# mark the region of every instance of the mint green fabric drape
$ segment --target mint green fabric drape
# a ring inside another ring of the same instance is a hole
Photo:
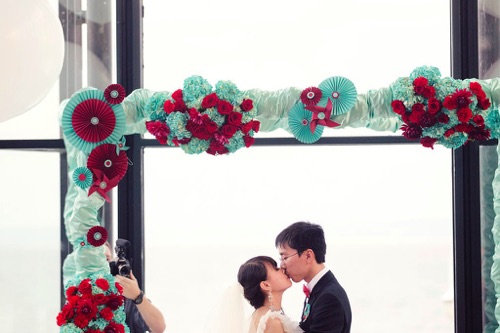
[[[496,303],[495,288],[491,275],[491,270],[493,262],[493,256],[495,248],[492,231],[495,215],[493,204],[493,182],[496,169],[498,165],[498,159],[495,146],[480,146],[480,189],[481,193],[480,198],[481,208],[481,242],[483,250],[482,257],[482,274],[484,286],[484,333],[494,333],[498,326],[498,323],[495,317],[495,307]]]

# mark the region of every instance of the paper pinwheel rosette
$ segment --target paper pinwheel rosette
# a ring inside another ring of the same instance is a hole
[[[108,86],[106,93],[97,89],[90,89],[82,90],[73,95],[66,105],[63,111],[61,124],[63,132],[69,143],[88,155],[96,146],[106,143],[114,143],[119,142],[125,132],[126,121],[123,108],[120,104],[124,96],[124,91],[121,86],[116,84]]]
[[[110,144],[103,144],[94,148],[88,157],[87,164],[87,168],[93,173],[93,182],[89,191],[89,195],[95,192],[97,192],[107,200],[110,201],[106,194],[110,190],[117,185],[127,172],[128,166],[128,158],[124,150],[117,150],[116,145]]]
[[[146,129],[162,144],[167,144],[171,146],[180,146],[186,153],[193,154],[206,153],[214,155],[219,155],[232,153],[243,147],[250,147],[254,142],[253,135],[260,130],[260,122],[255,119],[257,112],[251,99],[245,95],[230,81],[218,81],[214,90],[206,80],[199,76],[193,76],[185,79],[183,89],[175,90],[172,94],[162,93],[156,93],[148,101],[145,108],[145,113],[149,115],[150,120],[146,122]]]
[[[288,117],[288,124],[291,131],[297,140],[303,143],[314,143],[321,137],[324,127],[335,127],[341,125],[331,120],[331,116],[343,114],[351,110],[355,103],[357,98],[357,93],[354,84],[345,77],[335,76],[322,81],[318,87],[309,87],[303,90],[300,97],[300,101],[291,108]]]

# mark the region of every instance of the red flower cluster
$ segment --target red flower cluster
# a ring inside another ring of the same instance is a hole
[[[176,146],[189,143],[192,137],[201,140],[210,140],[210,145],[206,152],[214,155],[221,154],[225,154],[229,152],[225,146],[239,129],[244,134],[243,141],[246,147],[251,146],[254,142],[254,138],[249,135],[250,131],[258,132],[260,128],[260,122],[256,120],[252,120],[246,123],[242,122],[243,114],[240,112],[250,112],[253,108],[253,101],[250,99],[244,99],[239,106],[239,111],[233,105],[227,101],[219,98],[216,93],[212,93],[204,97],[202,101],[200,110],[193,107],[188,109],[183,99],[183,91],[179,89],[172,94],[172,100],[166,100],[163,106],[165,113],[169,115],[175,112],[180,112],[185,113],[188,117],[187,121],[184,128],[191,133],[191,138],[178,138],[176,134],[169,128],[167,124],[159,120],[146,122],[146,127],[149,132],[154,135],[161,144],[166,144],[170,142]],[[224,116],[225,122],[219,126],[205,111],[211,108],[215,108],[220,115]]]
[[[405,138],[413,140],[419,139],[422,145],[432,148],[438,138],[426,136],[422,137],[423,129],[432,127],[438,124],[450,124],[450,116],[456,117],[458,124],[451,126],[444,134],[444,138],[449,137],[455,133],[460,132],[467,134],[469,140],[484,140],[489,138],[490,132],[484,127],[484,117],[477,112],[483,110],[487,110],[491,104],[479,83],[475,82],[471,82],[468,89],[458,89],[453,93],[445,97],[442,102],[436,98],[436,92],[434,87],[428,83],[427,78],[420,76],[413,81],[413,90],[416,96],[422,96],[421,102],[417,102],[412,105],[407,107],[402,100],[393,100],[391,104],[392,109],[396,114],[400,115],[404,123],[401,128]],[[477,105],[474,109],[476,113],[471,109],[473,102],[473,95],[477,100]]]
[[[122,287],[117,283],[115,283],[118,293],[111,292],[109,282],[104,278],[97,278],[94,285],[98,288],[93,288],[92,281],[89,277],[80,282],[78,286],[71,286],[66,289],[66,302],[61,311],[57,316],[57,325],[61,326],[68,323],[72,323],[87,333],[124,333],[125,329],[124,325],[113,320],[115,311],[123,304]],[[88,327],[91,322],[99,319],[100,317],[107,322],[106,327],[102,330],[95,327]],[[101,291],[96,293],[96,290]]]

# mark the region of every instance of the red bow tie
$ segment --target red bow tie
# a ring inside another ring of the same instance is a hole
[[[307,299],[308,298],[310,297],[310,291],[304,283],[303,287],[303,291]]]

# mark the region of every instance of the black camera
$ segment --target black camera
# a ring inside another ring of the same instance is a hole
[[[116,242],[115,251],[117,256],[118,257],[109,262],[110,270],[111,275],[115,276],[116,275],[120,275],[125,277],[130,278],[130,274],[131,270],[130,263],[126,257],[126,250],[130,245],[130,241],[123,239],[117,239]]]

